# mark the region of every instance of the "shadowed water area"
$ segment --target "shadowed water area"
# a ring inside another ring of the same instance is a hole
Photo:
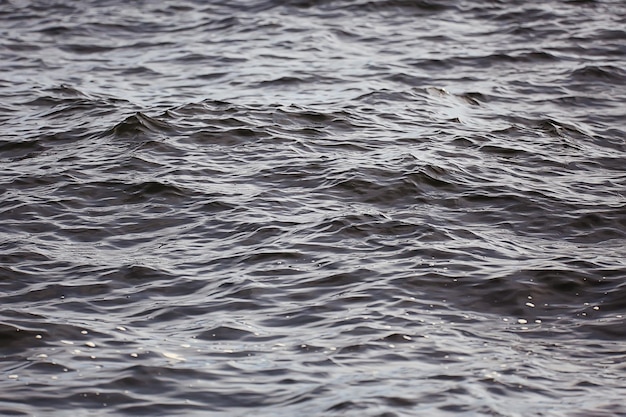
[[[524,416],[626,416],[626,5],[621,1],[305,0],[82,2],[0,0],[0,415],[13,416]]]

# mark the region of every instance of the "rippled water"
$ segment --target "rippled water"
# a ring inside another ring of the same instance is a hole
[[[163,2],[4,0],[0,2],[0,309],[0,414],[22,416],[155,416],[625,416],[626,324],[626,6],[620,1],[479,2],[442,0]]]

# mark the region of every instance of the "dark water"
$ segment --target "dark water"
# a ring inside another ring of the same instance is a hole
[[[626,5],[621,1],[322,1],[36,1],[0,1],[0,395],[0,416],[625,416],[626,407]]]

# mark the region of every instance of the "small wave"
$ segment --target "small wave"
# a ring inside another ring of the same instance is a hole
[[[169,132],[175,131],[175,128],[166,122],[148,116],[140,112],[137,112],[116,125],[105,133],[121,137],[130,136],[136,136],[142,134],[151,134],[158,133],[165,134]]]
[[[622,85],[626,83],[626,72],[624,69],[610,65],[587,65],[573,71],[570,76],[573,81],[596,82]]]

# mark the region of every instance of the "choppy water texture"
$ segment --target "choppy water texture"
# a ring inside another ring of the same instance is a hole
[[[4,1],[0,1],[0,289],[0,414],[8,416],[581,416],[625,416],[626,338],[626,5],[621,1],[300,1],[256,0],[236,2],[168,1]]]

